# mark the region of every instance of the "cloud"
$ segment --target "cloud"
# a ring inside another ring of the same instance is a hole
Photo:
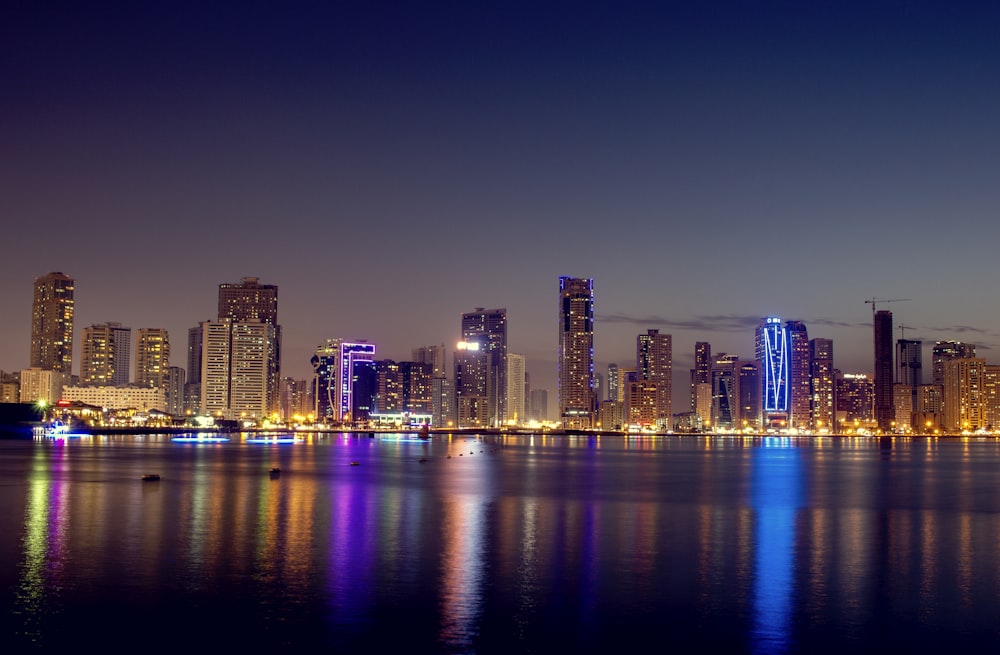
[[[621,323],[642,326],[658,326],[675,329],[708,332],[742,332],[751,331],[760,325],[762,317],[758,315],[736,315],[732,314],[716,315],[698,315],[686,320],[671,319],[661,316],[651,315],[639,316],[619,313],[596,316],[599,323]],[[806,324],[807,329],[811,326],[840,327],[850,328],[863,327],[871,328],[871,323],[852,323],[823,318],[797,319]]]

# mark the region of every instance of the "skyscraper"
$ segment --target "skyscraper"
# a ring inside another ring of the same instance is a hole
[[[790,393],[789,384],[791,355],[789,351],[789,341],[785,327],[779,317],[765,317],[757,329],[755,343],[756,359],[759,365],[762,388],[763,420],[766,424],[774,423],[780,425],[787,420],[790,409]]]
[[[707,342],[695,342],[695,366],[691,371],[691,387],[690,391],[691,395],[691,410],[698,413],[699,409],[699,385],[711,385],[711,345]],[[703,418],[707,418],[706,414]]]
[[[508,353],[507,358],[508,362],[507,381],[507,406],[506,423],[523,424],[527,421],[525,391],[526,387],[525,356],[520,354]]]
[[[560,418],[564,427],[573,429],[588,428],[592,425],[594,406],[593,390],[594,356],[593,348],[594,328],[594,303],[593,280],[568,277],[560,277],[558,372]]]
[[[162,328],[140,328],[137,333],[137,345],[136,349],[137,359],[135,380],[137,385],[145,387],[158,388],[165,388],[169,373],[170,365],[170,346],[167,331]]]
[[[60,272],[52,272],[34,280],[30,358],[30,367],[63,373],[68,375],[72,373],[73,330],[74,310],[74,280]]]
[[[946,341],[937,341],[932,348],[932,380],[933,384],[940,385],[944,385],[944,375],[945,363],[951,359],[968,358],[976,358],[976,352],[975,344],[951,340]]]
[[[874,396],[875,418],[877,427],[884,432],[891,432],[895,414],[893,391],[892,313],[888,310],[879,310],[874,313],[873,324],[874,358]]]
[[[124,327],[119,323],[108,323],[85,327],[82,334],[80,381],[82,385],[123,387],[129,385],[130,361],[131,329]]]
[[[488,405],[488,391],[489,361],[488,354],[484,352],[482,342],[477,340],[467,342],[463,341],[458,343],[454,355],[454,381],[458,427],[487,427],[490,416]]]
[[[896,383],[912,387],[918,386],[922,383],[922,341],[916,340],[898,339],[896,345]]]
[[[506,309],[491,309],[477,308],[472,312],[462,314],[462,341],[466,343],[479,342],[479,350],[486,358],[486,385],[487,407],[486,425],[497,427],[507,420],[507,332]]]
[[[831,339],[816,338],[809,341],[810,353],[810,370],[812,401],[812,422],[817,431],[835,431],[835,383],[833,363],[833,345]]]
[[[811,402],[810,367],[810,353],[807,329],[803,322],[790,320],[786,322],[785,328],[789,341],[788,351],[790,355],[789,364],[789,411],[788,427],[803,430],[809,429],[812,421]]]
[[[672,342],[670,334],[661,334],[655,329],[648,329],[646,334],[637,335],[636,369],[640,380],[655,386],[655,406],[653,410],[655,424],[658,430],[672,430]]]
[[[267,344],[266,350],[273,359],[266,364],[267,375],[268,395],[275,404],[269,411],[276,411],[279,396],[281,361],[281,328],[278,322],[278,286],[261,284],[257,277],[244,277],[240,283],[221,283],[218,288],[218,320],[229,319],[233,324],[244,323],[261,323],[273,326],[271,334],[272,343]]]

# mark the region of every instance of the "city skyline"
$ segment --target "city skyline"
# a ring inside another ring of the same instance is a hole
[[[1000,198],[995,122],[1000,96],[992,75],[1000,64],[1000,8],[849,2],[826,7],[734,3],[574,8],[571,16],[559,5],[279,7],[197,7],[183,3],[48,9],[27,5],[12,9],[0,47],[10,93],[1,125],[5,256],[10,272],[0,287],[0,369],[17,370],[28,366],[32,278],[59,270],[76,279],[76,367],[81,327],[116,322],[132,329],[165,328],[174,342],[173,364],[188,329],[216,316],[217,285],[253,276],[281,288],[282,374],[308,378],[315,348],[329,338],[369,339],[387,359],[406,360],[412,348],[459,341],[459,316],[473,307],[506,307],[509,352],[524,354],[533,387],[548,389],[550,407],[557,402],[553,279],[566,275],[595,279],[595,371],[634,360],[635,337],[651,328],[672,336],[675,411],[697,341],[750,360],[753,330],[764,315],[802,321],[811,336],[833,340],[837,369],[872,373],[870,299],[912,299],[884,305],[911,340],[973,342],[986,360],[1000,343],[992,247]]]

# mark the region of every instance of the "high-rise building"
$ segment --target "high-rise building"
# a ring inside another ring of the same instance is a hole
[[[342,339],[328,339],[317,347],[316,353],[312,356],[311,361],[314,370],[312,395],[315,405],[311,412],[318,423],[325,424],[331,424],[340,421],[339,379],[341,347]]]
[[[711,385],[711,345],[707,342],[696,342],[695,347],[695,365],[691,372],[691,410],[698,414],[698,385],[705,384]]]
[[[377,388],[374,406],[375,412],[380,414],[399,413],[403,411],[402,398],[403,394],[402,385],[402,376],[399,363],[392,360],[380,360],[375,362],[375,371],[377,378]]]
[[[432,414],[433,406],[432,400],[433,392],[433,363],[411,362],[399,362],[401,381],[402,403],[402,411],[414,414]]]
[[[530,393],[530,403],[531,407],[530,411],[531,419],[539,421],[548,421],[548,394],[547,389],[537,388],[533,388]]]
[[[199,340],[202,346],[201,367],[199,375],[200,383],[199,411],[207,415],[228,419],[231,375],[230,361],[231,357],[231,320],[225,319],[220,321],[206,321],[199,324],[202,333]]]
[[[487,414],[485,425],[496,427],[502,424],[507,418],[507,332],[506,309],[491,309],[477,308],[472,312],[462,314],[461,326],[463,343],[478,343],[480,352],[486,356],[487,362],[486,376]]]
[[[810,361],[809,339],[806,327],[802,321],[786,321],[785,326],[789,341],[789,393],[790,409],[788,421],[788,427],[800,430],[809,430],[812,421],[811,400]]]
[[[231,323],[231,337],[229,419],[261,421],[270,417],[279,410],[278,386],[274,383],[280,378],[275,368],[278,359],[275,351],[277,347],[276,326],[263,322],[243,321]]]
[[[184,413],[199,414],[203,412],[201,405],[201,378],[203,347],[203,323],[199,323],[199,325],[188,329],[187,354],[187,367],[185,371],[186,380],[184,384]]]
[[[81,362],[80,381],[81,385],[123,387],[129,385],[131,330],[118,323],[109,323],[84,327],[81,346]]]
[[[875,421],[874,386],[872,379],[867,374],[838,373],[835,378],[836,388],[835,392],[836,414],[839,433],[846,433],[861,429],[869,429]]]
[[[184,415],[186,410],[185,403],[185,369],[174,366],[169,366],[167,370],[165,389],[166,412],[176,416]]]
[[[833,344],[831,339],[821,338],[814,338],[809,342],[810,352],[810,370],[812,402],[812,425],[818,432],[835,431],[835,383],[833,363]]]
[[[619,400],[620,387],[619,368],[618,364],[609,364],[607,378],[608,376],[607,393],[606,400],[616,401]]]
[[[660,334],[657,329],[648,329],[646,334],[637,335],[636,360],[636,368],[640,381],[645,382],[647,390],[651,384],[655,387],[654,425],[660,430],[672,430],[672,339],[670,334]]]
[[[741,396],[740,389],[740,362],[738,356],[719,353],[715,358],[710,372],[712,381],[711,383],[713,392],[712,403],[711,421],[707,428],[717,431],[732,431],[742,427],[740,413]]]
[[[516,425],[525,423],[527,419],[525,398],[526,384],[525,356],[520,354],[508,353],[507,358],[507,405],[506,422]]]
[[[592,427],[594,412],[593,381],[594,365],[594,301],[593,280],[568,277],[560,277],[558,372],[560,420],[565,428],[578,429]]]
[[[481,340],[458,342],[454,356],[454,382],[456,398],[457,422],[458,427],[487,427],[490,419],[488,392],[489,357],[484,348]]]
[[[913,387],[923,384],[922,377],[922,341],[916,340],[899,339],[896,343],[896,383]]]
[[[137,385],[145,387],[158,388],[165,387],[170,367],[170,344],[166,329],[160,328],[140,328],[137,332],[137,344],[136,351],[137,359],[135,380]]]
[[[74,320],[74,280],[60,272],[52,272],[34,280],[30,358],[30,367],[63,373],[68,375],[72,373],[73,332]]]
[[[281,329],[278,319],[278,286],[261,284],[257,277],[244,277],[240,283],[221,283],[218,289],[218,320],[229,319],[233,324],[244,323],[261,323],[273,326],[271,340],[266,349],[274,361],[267,363],[266,368],[270,377],[267,381],[268,395],[275,404],[270,411],[276,411],[279,394],[281,362]]]
[[[987,426],[986,360],[981,358],[954,358],[944,361],[944,426],[947,431],[957,433],[976,430]]]
[[[365,420],[372,411],[377,390],[377,379],[374,361],[377,346],[364,340],[358,340],[353,342],[341,341],[337,373],[338,377],[337,400],[338,420],[347,423]]]
[[[778,317],[765,317],[756,331],[755,345],[756,359],[759,365],[762,388],[763,420],[766,424],[783,425],[787,422],[791,409],[790,396],[790,374],[791,360],[790,345],[785,326]]]
[[[884,432],[891,431],[895,415],[893,396],[892,314],[889,310],[880,310],[875,312],[873,320],[874,365],[875,418],[878,429]]]
[[[976,358],[976,349],[975,344],[951,340],[946,341],[937,341],[932,348],[932,383],[939,385],[944,385],[944,372],[945,362],[954,359]]]
[[[412,358],[414,362],[432,365],[432,377],[447,377],[447,373],[446,350],[444,344],[428,346],[413,349],[412,354]]]

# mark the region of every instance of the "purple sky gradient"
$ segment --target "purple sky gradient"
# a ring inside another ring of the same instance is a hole
[[[910,338],[971,340],[988,360],[1000,337],[996,252],[1000,195],[1000,6],[901,2],[516,3],[205,3],[111,2],[95,8],[68,3],[23,3],[0,15],[0,69],[5,80],[0,124],[4,275],[0,291],[0,369],[27,367],[32,279],[56,269],[76,278],[77,328],[106,321],[169,329],[177,365],[183,366],[186,329],[216,315],[217,284],[252,276],[279,287],[279,315],[285,338],[283,374],[306,378],[314,346],[328,337],[367,338],[388,358],[407,359],[413,347],[458,341],[461,313],[480,307],[507,307],[510,351],[525,354],[533,386],[548,388],[554,408],[559,275],[595,278],[597,370],[634,361],[635,337],[650,327],[673,334],[676,400],[684,400],[695,340],[710,341],[714,350],[753,357],[753,327],[768,314],[805,321],[810,336],[834,339],[835,365],[846,371],[871,371],[871,297],[912,299],[887,305]]]

